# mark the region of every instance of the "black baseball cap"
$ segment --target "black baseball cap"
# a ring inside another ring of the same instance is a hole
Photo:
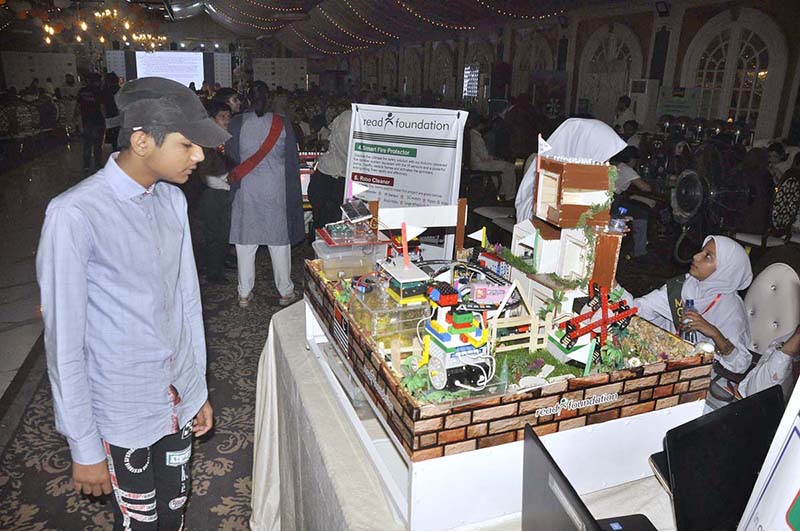
[[[115,95],[115,101],[120,112],[119,116],[107,119],[107,126],[135,129],[151,126],[163,126],[172,131],[181,133],[190,141],[201,146],[213,148],[225,143],[232,136],[211,119],[194,91],[176,81],[158,77],[145,77],[126,82]]]

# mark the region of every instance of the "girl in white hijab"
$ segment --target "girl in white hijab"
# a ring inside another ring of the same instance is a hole
[[[590,159],[597,162],[605,162],[618,153],[627,145],[611,127],[599,120],[589,119],[570,118],[563,122],[551,135],[547,140],[552,149],[547,151],[545,156],[552,156]],[[533,195],[536,179],[536,169],[535,158],[529,158],[529,165],[526,170],[515,200],[517,222],[530,219],[533,215]]]
[[[710,342],[715,348],[715,362],[712,371],[712,384],[705,404],[713,410],[734,399],[727,391],[727,377],[738,378],[750,367],[752,356],[747,347],[751,342],[744,304],[737,292],[747,288],[752,280],[752,272],[748,256],[743,248],[730,238],[715,235],[706,237],[703,248],[699,253],[695,254],[688,274],[672,280],[660,288],[642,297],[633,299],[632,306],[638,308],[638,315],[658,326],[674,333],[680,328],[684,331],[695,333],[697,341]],[[682,310],[686,300],[694,300],[694,311]],[[631,300],[631,293],[625,292],[625,298]]]

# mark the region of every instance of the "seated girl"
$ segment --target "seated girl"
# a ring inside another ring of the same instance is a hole
[[[744,249],[732,239],[722,236],[708,236],[701,251],[695,255],[688,274],[674,278],[658,289],[642,297],[634,299],[631,306],[638,308],[638,315],[658,326],[675,333],[694,336],[696,342],[702,341],[711,343],[715,350],[715,359],[711,375],[712,381],[706,401],[707,408],[716,409],[735,399],[728,389],[728,380],[739,382],[751,364],[752,356],[748,349],[750,337],[744,304],[737,292],[747,288],[753,279],[749,259]],[[686,309],[686,301],[693,301],[694,310]],[[624,298],[631,301],[632,297],[627,291]]]

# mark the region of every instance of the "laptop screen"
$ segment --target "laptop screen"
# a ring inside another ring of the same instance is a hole
[[[664,443],[667,456],[677,529],[683,531],[728,531],[735,529],[743,513],[783,413],[784,404],[780,387],[776,386],[726,406],[668,431]]]
[[[530,425],[526,425],[525,434],[523,472],[524,476],[523,487],[522,531],[600,531],[601,529],[587,508]]]

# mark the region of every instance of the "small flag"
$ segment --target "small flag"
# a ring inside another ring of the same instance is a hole
[[[351,185],[351,197],[355,197],[364,192],[369,191],[368,187],[352,180]]]
[[[486,228],[484,227],[479,230],[467,235],[470,238],[481,242],[481,247],[486,248],[488,243],[487,241]]]
[[[547,141],[543,139],[540,132],[538,135],[538,147],[536,165],[537,175],[540,171],[541,167],[541,158],[543,154],[552,149],[552,147]]]
[[[548,151],[552,150],[552,146],[545,140],[542,137],[541,132],[538,136],[538,154],[540,155]]]
[[[406,226],[406,234],[409,241],[417,237],[424,232],[428,228],[415,226],[408,224]]]

